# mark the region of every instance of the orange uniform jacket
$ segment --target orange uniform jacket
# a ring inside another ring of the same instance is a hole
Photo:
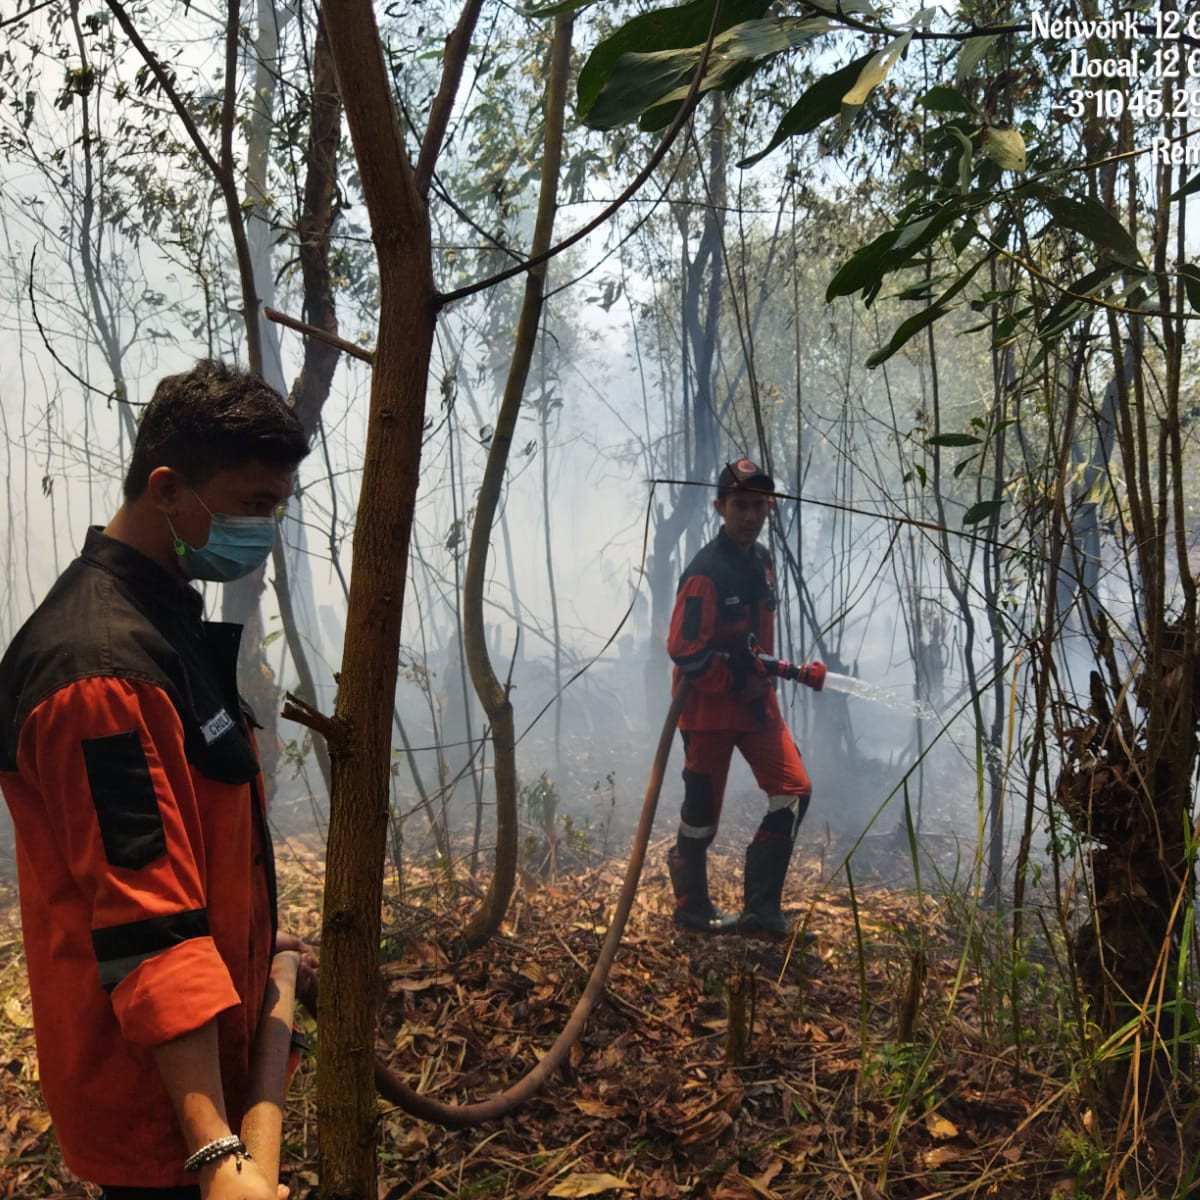
[[[109,1186],[173,1187],[195,1183],[181,1168],[187,1151],[152,1048],[218,1017],[221,1069],[231,1127],[238,1129],[251,1048],[260,1013],[274,938],[274,872],[256,749],[234,680],[240,626],[203,622],[201,597],[129,546],[91,530],[80,558],[66,570],[0,661],[0,783],[14,820],[25,945],[43,1091],[67,1165],[84,1178]]]
[[[678,724],[681,730],[716,730],[747,731],[779,727],[784,723],[773,691],[755,702],[748,702],[735,695],[754,666],[748,647],[748,636],[753,633],[764,653],[774,654],[775,575],[769,551],[756,544],[745,553],[722,531],[696,554],[680,579],[668,639],[668,653],[674,662],[673,691],[686,678],[691,688]]]

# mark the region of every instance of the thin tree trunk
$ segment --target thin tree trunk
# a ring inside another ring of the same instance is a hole
[[[478,497],[468,559],[464,595],[464,618],[467,656],[474,685],[492,727],[497,820],[496,860],[491,885],[482,905],[469,924],[465,937],[469,945],[479,945],[498,929],[506,911],[515,879],[518,842],[514,723],[511,703],[490,662],[484,631],[483,588],[495,514],[534,348],[543,304],[546,269],[544,262],[528,272],[512,360]],[[573,19],[569,14],[556,16],[546,108],[545,139],[538,206],[531,255],[541,255],[551,244],[563,135]]]
[[[462,565],[457,539],[451,549],[454,572],[454,612],[455,646],[457,653],[457,683],[462,706],[462,739],[466,744],[466,762],[463,770],[470,769],[475,804],[472,846],[469,869],[473,878],[478,872],[483,819],[484,793],[481,775],[474,764],[474,738],[472,716],[472,689],[468,685],[467,651],[464,630],[464,615]],[[464,473],[460,455],[456,455],[458,429],[452,402],[448,414],[448,447],[453,524],[456,534],[460,532],[467,519]],[[461,770],[453,769],[448,773],[456,782],[461,776]],[[453,704],[453,692],[447,691],[448,706]]]
[[[321,1049],[317,1091],[322,1193],[326,1200],[377,1200],[377,1114],[374,1081],[375,1000],[383,874],[388,828],[391,731],[409,545],[417,490],[426,391],[436,315],[428,213],[416,189],[370,0],[326,0],[323,16],[357,161],[378,258],[380,307],[337,712],[330,732],[333,777],[322,934],[323,980]]]
[[[337,153],[341,134],[341,104],[336,88],[332,57],[322,24],[319,20],[313,51],[310,125],[307,150],[304,201],[299,223],[299,255],[304,291],[304,314],[307,323],[336,336],[338,327],[329,262],[331,231],[338,212],[335,205]],[[290,401],[311,443],[316,435],[323,407],[328,398],[341,351],[323,340],[309,336],[305,340],[303,365],[291,389]],[[316,683],[300,633],[292,602],[287,561],[283,546],[278,539],[273,553],[274,583],[284,634],[299,680],[299,695],[310,705],[318,704]],[[327,792],[332,792],[332,774],[329,751],[321,735],[314,733],[313,748]],[[264,330],[264,344],[277,345],[273,330]]]
[[[551,611],[553,644],[554,690],[554,741],[556,772],[562,773],[562,746],[561,742],[562,722],[562,648],[552,543],[548,430],[550,406],[550,398],[546,390],[545,372],[543,363],[542,393],[540,406],[541,464],[544,537],[544,545]]]

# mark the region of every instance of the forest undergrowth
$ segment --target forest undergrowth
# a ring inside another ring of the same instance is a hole
[[[1089,1058],[1049,947],[1015,962],[1005,935],[955,890],[936,895],[879,884],[879,869],[833,870],[827,853],[797,853],[784,899],[820,939],[808,953],[733,937],[711,939],[674,931],[662,842],[652,848],[610,984],[568,1066],[537,1099],[498,1125],[459,1132],[426,1125],[380,1103],[380,1197],[389,1200],[606,1196],[657,1199],[757,1200],[805,1196],[866,1200],[949,1197],[1194,1197],[1189,1156],[1200,1142],[1196,1103],[1102,1119],[1088,1096]],[[561,857],[552,877],[523,876],[503,932],[481,950],[456,959],[457,938],[477,900],[479,882],[461,881],[454,896],[433,866],[410,866],[389,886],[378,1051],[407,1083],[446,1102],[485,1099],[527,1072],[566,1021],[598,951],[625,866],[617,860],[567,866]],[[0,879],[0,1198],[90,1200],[97,1193],[63,1168],[39,1091],[14,885]],[[314,1056],[309,1053],[293,1081],[282,1161],[294,1200],[316,1194],[317,1166]],[[316,843],[290,837],[278,849],[282,912],[288,925],[311,939],[320,931],[322,856]],[[710,874],[717,903],[737,908],[741,855],[713,851]],[[1021,980],[1020,1011],[1013,1015],[1013,975]],[[907,855],[897,841],[874,856]]]

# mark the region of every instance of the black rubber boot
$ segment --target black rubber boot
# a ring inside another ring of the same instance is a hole
[[[782,890],[794,844],[793,840],[782,837],[754,840],[746,850],[744,880],[744,909],[738,920],[738,932],[745,936],[784,942],[791,936],[792,925],[781,909]],[[804,933],[801,945],[810,945],[816,941],[815,935]]]
[[[667,862],[676,902],[673,922],[677,927],[698,933],[715,934],[732,932],[737,928],[738,918],[717,908],[712,902],[708,894],[706,854],[702,852],[698,855],[683,855],[676,846],[668,855]]]

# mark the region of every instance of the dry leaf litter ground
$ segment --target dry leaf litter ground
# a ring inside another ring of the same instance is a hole
[[[1102,1163],[1089,1158],[1088,1118],[1051,1039],[1062,1014],[1035,1003],[1025,1019],[1039,1023],[1019,1062],[994,1008],[1000,1001],[961,956],[967,918],[961,903],[870,883],[872,854],[859,848],[852,895],[843,872],[829,879],[831,851],[797,855],[784,897],[821,939],[806,955],[734,937],[711,939],[674,931],[662,841],[653,847],[608,988],[566,1068],[538,1098],[498,1125],[461,1132],[425,1125],[381,1104],[381,1198],[415,1200],[449,1197],[587,1197],[754,1200],[804,1196],[861,1199],[975,1196],[1020,1197],[1082,1196]],[[563,1025],[595,959],[625,868],[611,861],[537,880],[523,877],[502,936],[468,957],[452,959],[456,933],[478,900],[464,887],[454,899],[430,869],[410,866],[391,890],[380,996],[380,1052],[409,1084],[446,1102],[483,1099],[524,1075]],[[0,1197],[92,1198],[96,1193],[63,1168],[40,1100],[14,886],[0,881]],[[281,910],[296,932],[318,936],[322,863],[318,845],[290,838],[279,847]],[[310,1055],[293,1081],[283,1157],[296,1200],[316,1184],[315,1079]],[[730,982],[747,998],[746,1054],[740,1067],[727,1059]],[[711,870],[715,898],[735,909],[741,874],[739,857],[714,851]],[[880,838],[874,854],[884,868],[907,854],[901,844]]]

